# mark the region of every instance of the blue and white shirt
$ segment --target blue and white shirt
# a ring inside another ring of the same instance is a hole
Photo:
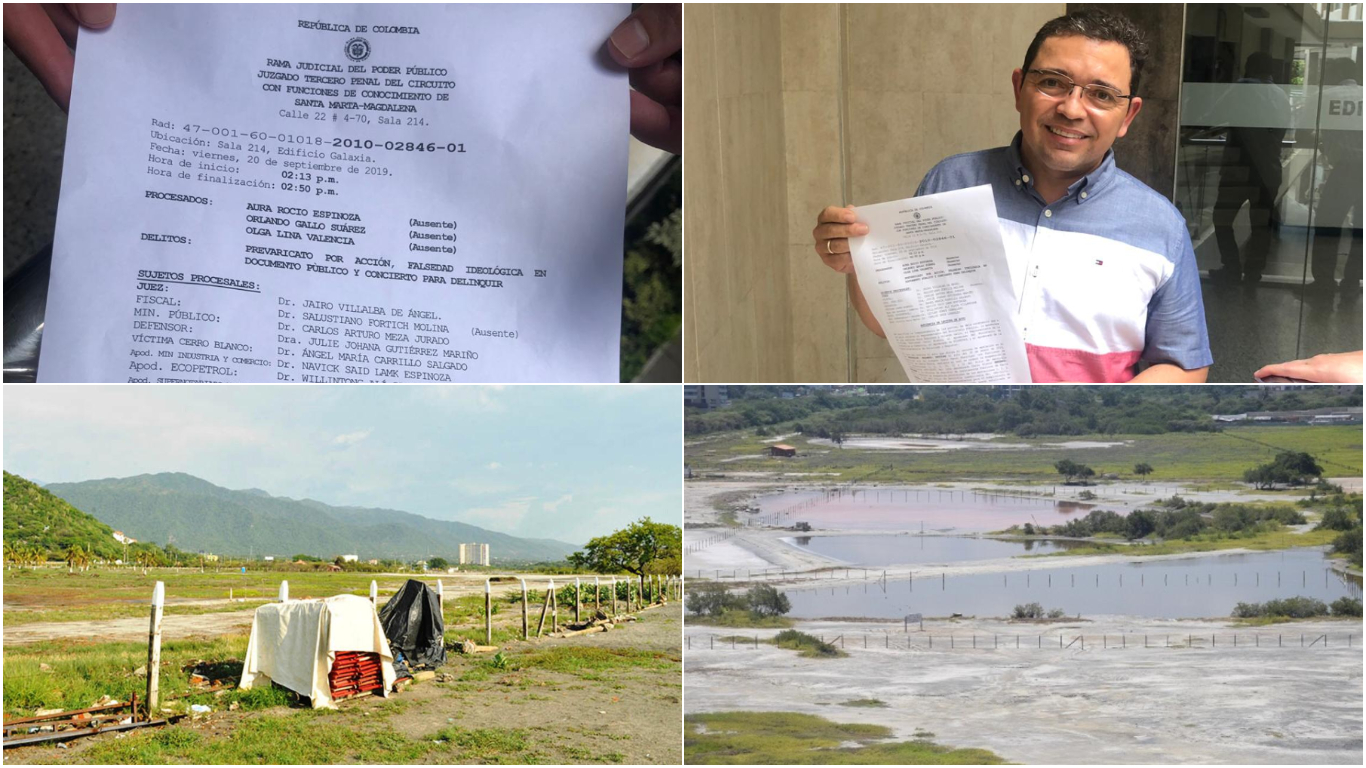
[[[923,179],[916,196],[991,184],[1018,305],[1017,321],[1025,341],[1033,382],[1123,382],[1135,377],[1137,362],[1170,363],[1189,370],[1212,364],[1196,260],[1183,216],[1167,199],[1115,165],[1112,149],[1096,169],[1070,186],[1063,198],[1049,205],[1037,192],[1019,154],[1020,133],[1009,146],[949,157],[936,165]]]

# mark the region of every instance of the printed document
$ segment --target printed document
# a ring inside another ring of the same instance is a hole
[[[1024,344],[1015,320],[1017,307],[990,185],[885,203],[856,207],[858,221],[869,226],[869,235],[849,240],[859,287],[912,383],[1027,383],[1031,380]]]
[[[630,11],[627,3],[596,5],[162,5],[122,4],[107,31],[80,30],[40,366],[39,381],[176,382],[591,382],[618,381],[629,108],[627,75],[605,53],[606,38]]]

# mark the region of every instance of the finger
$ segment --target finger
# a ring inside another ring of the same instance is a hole
[[[818,240],[827,240],[837,238],[861,237],[867,235],[869,230],[867,224],[857,223],[849,224],[825,223],[817,226],[813,231],[813,237]]]
[[[829,206],[821,211],[818,217],[818,223],[853,223],[857,221],[857,215],[852,207],[847,207]]]
[[[629,78],[632,87],[655,102],[664,105],[681,106],[682,96],[682,64],[672,58],[664,61],[631,70]]]
[[[632,135],[642,142],[675,154],[681,154],[682,114],[680,107],[658,104],[641,93],[633,91],[630,94],[630,115]]]
[[[1306,360],[1294,360],[1265,366],[1254,373],[1254,378],[1263,378],[1274,376],[1289,378],[1312,380],[1312,368]]]
[[[38,4],[15,4],[5,8],[3,19],[5,43],[34,74],[49,94],[64,112],[68,109],[74,65],[74,57],[63,41],[49,17]]]
[[[848,240],[836,239],[816,242],[815,248],[824,263],[831,268],[842,273],[852,273],[854,270],[851,256],[848,251]]]
[[[79,25],[75,17],[69,12],[64,4],[52,3],[43,3],[43,8],[68,47],[73,49],[76,44]]]
[[[610,37],[607,48],[615,61],[624,66],[632,68],[658,63],[681,49],[682,41],[681,18],[682,10],[681,3],[649,3],[642,5],[617,26]]]
[[[101,29],[109,26],[114,20],[116,8],[116,4],[110,3],[71,3],[66,5],[79,23],[83,26],[93,29]]]

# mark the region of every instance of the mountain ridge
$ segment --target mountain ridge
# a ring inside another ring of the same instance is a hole
[[[275,496],[258,488],[231,490],[186,473],[169,472],[48,485],[46,490],[98,520],[139,539],[174,544],[182,549],[211,551],[219,554],[291,556],[297,553],[329,558],[342,554],[357,554],[363,559],[409,559],[439,556],[455,562],[459,543],[489,543],[491,559],[496,562],[559,560],[581,547],[556,540],[522,538],[455,521],[443,521],[396,509],[330,505],[314,500]]]

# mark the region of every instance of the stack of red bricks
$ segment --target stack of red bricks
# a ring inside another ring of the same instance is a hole
[[[365,693],[382,693],[384,688],[380,654],[371,652],[338,652],[329,675],[329,683],[333,699],[340,699]]]

